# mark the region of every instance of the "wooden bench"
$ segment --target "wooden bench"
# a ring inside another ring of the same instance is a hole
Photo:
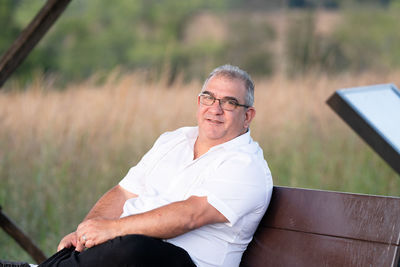
[[[290,266],[389,266],[395,267],[400,266],[399,260],[400,254],[399,242],[400,238],[400,198],[354,194],[283,187],[274,187],[271,203],[254,236],[253,240],[249,245],[242,258],[241,267]]]

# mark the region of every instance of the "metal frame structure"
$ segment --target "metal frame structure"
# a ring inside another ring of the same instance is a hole
[[[400,151],[374,124],[371,120],[370,120],[348,99],[347,95],[355,93],[366,93],[374,91],[378,93],[381,90],[392,90],[394,97],[400,97],[400,91],[392,84],[385,84],[381,85],[377,85],[344,89],[336,91],[327,101],[327,103],[350,127],[386,161],[399,175],[400,173]],[[400,114],[391,114],[394,116],[400,116]]]

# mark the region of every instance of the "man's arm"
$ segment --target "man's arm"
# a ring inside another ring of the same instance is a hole
[[[127,199],[136,197],[138,196],[122,188],[121,186],[117,185],[104,194],[97,202],[89,212],[83,221],[94,219],[117,219],[122,213],[123,205]],[[84,248],[82,243],[77,237],[76,232],[73,232],[68,235],[64,237],[61,241],[58,246],[58,251],[65,247],[75,246],[80,252]]]
[[[90,219],[98,218],[109,219],[116,219],[120,217],[122,213],[125,201],[131,198],[137,197],[137,195],[130,192],[117,185],[111,189],[102,196],[93,207],[89,212],[83,221]]]
[[[86,238],[85,247],[91,247],[102,243],[117,236],[123,236],[129,234],[140,234],[165,239],[175,237],[202,226],[213,223],[220,223],[227,222],[227,219],[207,201],[207,197],[192,196],[186,200],[172,203],[144,213],[133,215],[119,219],[99,219],[87,220],[80,224],[77,230],[77,238],[83,242],[83,235]]]

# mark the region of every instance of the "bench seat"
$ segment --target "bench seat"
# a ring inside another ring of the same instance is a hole
[[[242,259],[240,267],[291,266],[390,266],[399,267],[400,247],[400,198],[325,191],[275,186],[270,205]]]

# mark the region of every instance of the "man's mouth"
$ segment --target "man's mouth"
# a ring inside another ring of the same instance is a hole
[[[209,118],[206,118],[206,121],[210,122],[208,123],[217,124],[221,124],[224,122],[222,121]]]

